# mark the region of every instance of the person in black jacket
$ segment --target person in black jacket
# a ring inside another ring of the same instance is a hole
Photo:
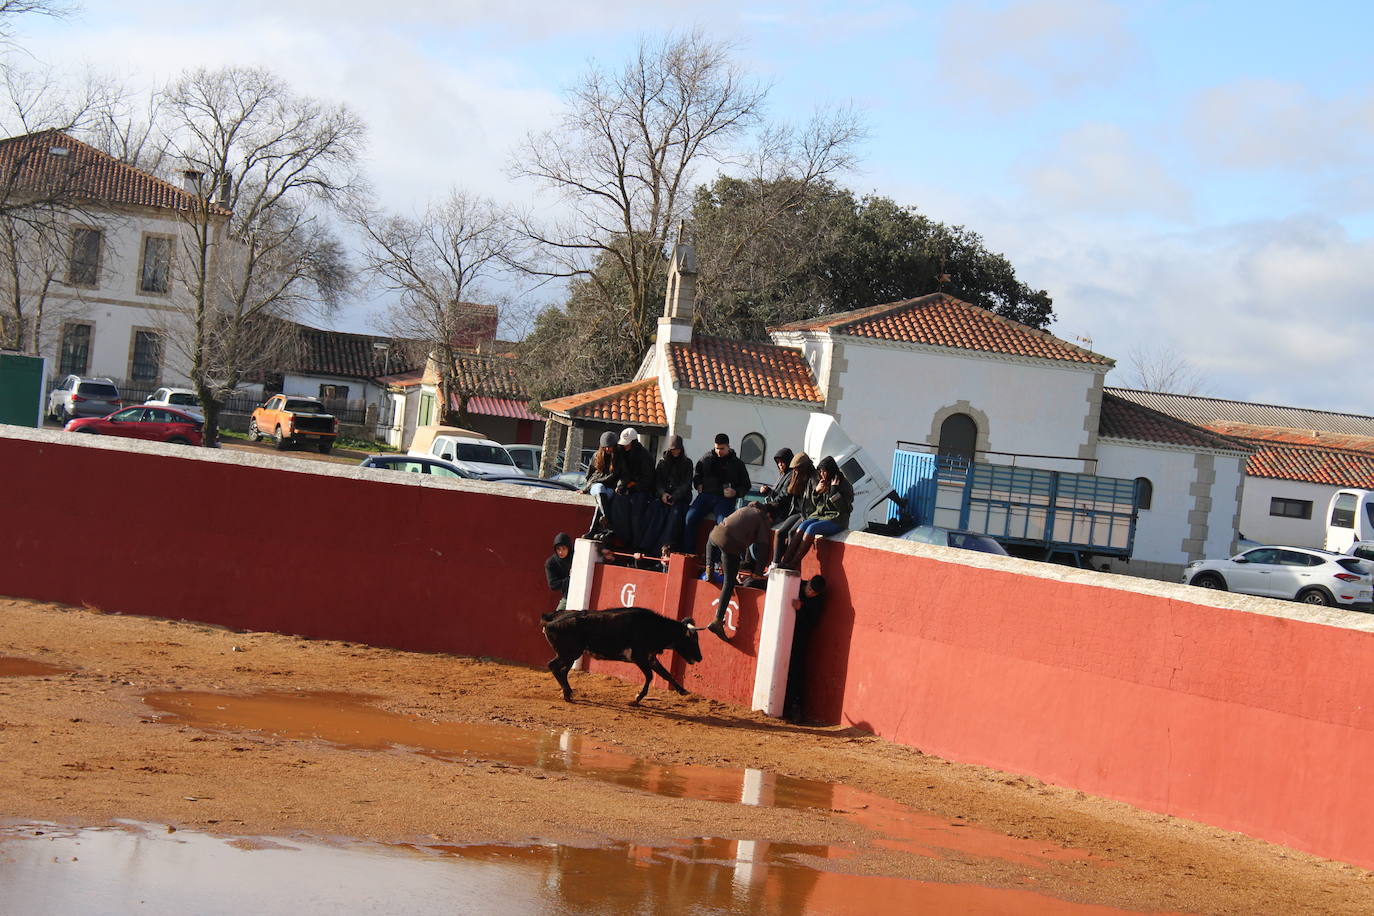
[[[553,543],[553,554],[546,559],[545,564],[546,577],[550,591],[559,592],[561,597],[554,612],[561,612],[566,608],[571,568],[573,543],[568,533],[560,532],[555,537]]]
[[[684,518],[692,499],[693,463],[685,454],[681,435],[669,436],[668,445],[655,469],[655,498],[646,511],[646,528],[649,533],[643,552],[662,555],[664,548],[675,548],[681,539]]]
[[[684,528],[684,539],[679,549],[685,552],[694,552],[699,536],[700,525],[709,516],[718,523],[734,512],[738,500],[746,495],[751,484],[747,468],[730,446],[729,436],[722,432],[715,436],[713,449],[698,461],[694,469],[693,484],[698,492],[687,513]]]
[[[606,482],[608,486],[614,486],[614,496],[610,503],[610,515],[611,527],[622,546],[632,551],[642,550],[644,511],[654,492],[654,463],[650,454],[640,441],[637,430],[628,426],[620,434],[617,447],[614,451],[614,467],[611,479]]]

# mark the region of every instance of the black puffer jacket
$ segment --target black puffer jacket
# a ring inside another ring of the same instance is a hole
[[[750,479],[747,468],[732,449],[724,456],[718,456],[713,449],[707,453],[697,462],[693,477],[693,484],[699,492],[723,496],[723,491],[727,486],[734,488],[736,497],[743,498],[748,492],[750,485]]]
[[[632,493],[652,494],[654,489],[654,467],[651,455],[638,440],[631,442],[629,448],[617,447],[615,453],[613,476],[617,489],[623,489]]]
[[[664,494],[669,494],[673,505],[683,505],[691,502],[694,468],[690,458],[683,454],[674,457],[670,451],[665,451],[655,470],[655,489],[657,497],[661,499]]]

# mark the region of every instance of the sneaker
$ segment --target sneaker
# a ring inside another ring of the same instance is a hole
[[[726,634],[723,622],[719,620],[713,620],[706,628],[724,641],[730,641],[730,637]]]
[[[713,581],[718,584],[721,581],[719,575],[715,574],[711,569],[708,568],[703,571],[699,577],[699,581]]]

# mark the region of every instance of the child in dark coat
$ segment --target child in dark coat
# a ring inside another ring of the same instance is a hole
[[[545,566],[546,577],[550,591],[560,592],[560,599],[554,613],[563,611],[566,607],[569,586],[573,543],[571,538],[567,533],[561,532],[555,536],[553,543],[553,554],[546,559]]]

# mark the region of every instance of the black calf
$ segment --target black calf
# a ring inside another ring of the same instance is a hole
[[[687,692],[658,661],[658,654],[671,648],[689,663],[699,662],[702,658],[695,626],[691,620],[679,621],[666,617],[645,607],[592,611],[569,611],[554,615],[544,615],[543,632],[557,654],[547,665],[562,688],[565,701],[571,702],[573,695],[567,676],[574,662],[585,652],[604,660],[631,661],[646,675],[644,685],[631,705],[637,705],[647,693],[655,671],[680,695]]]

